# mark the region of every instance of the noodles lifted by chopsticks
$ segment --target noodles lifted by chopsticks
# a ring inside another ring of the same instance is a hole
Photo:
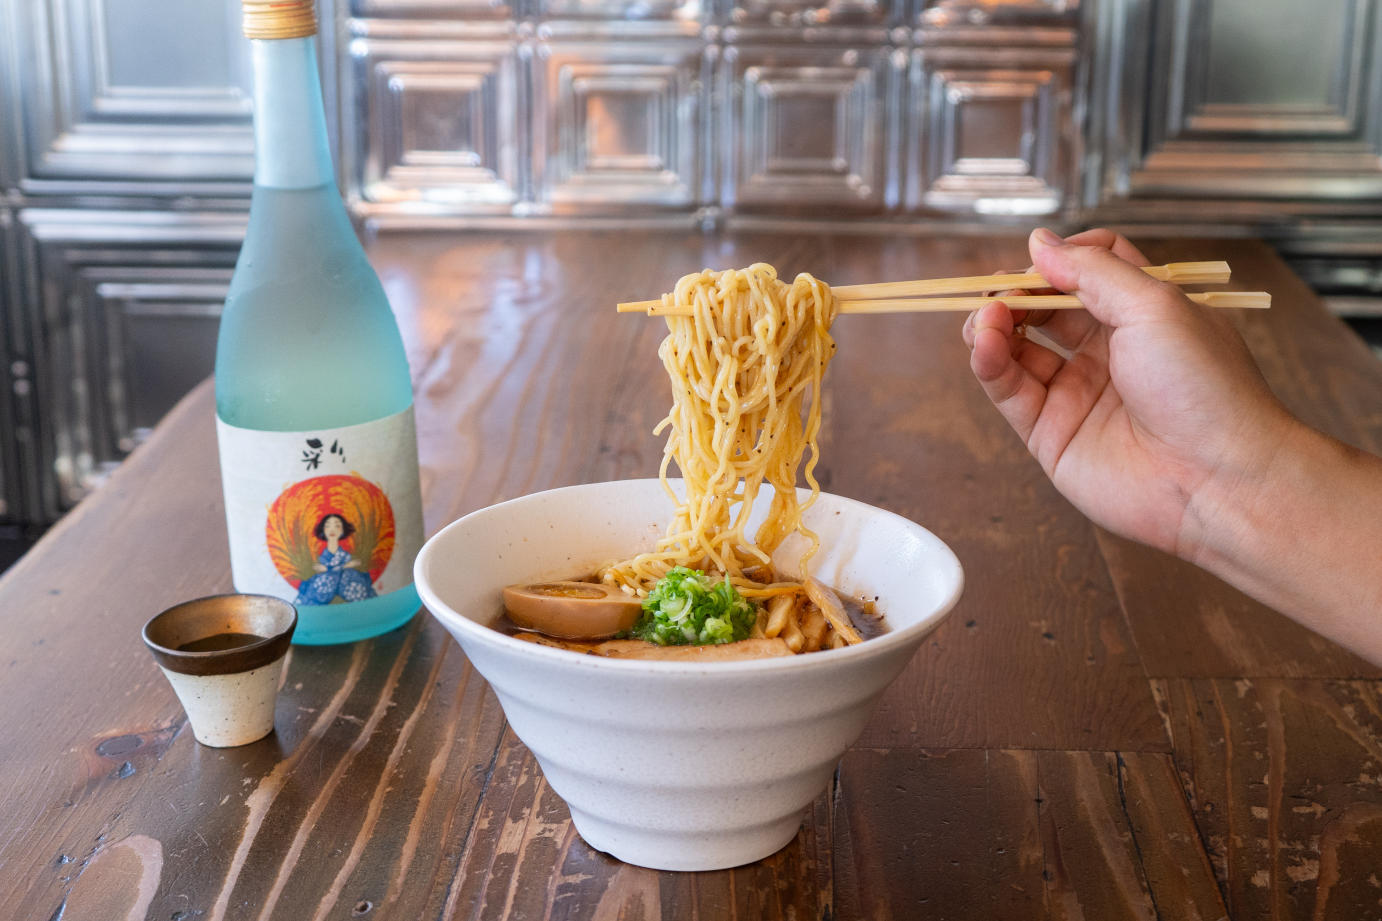
[[[601,579],[643,597],[675,565],[722,573],[746,596],[764,601],[777,596],[795,596],[790,616],[783,600],[763,609],[754,635],[781,636],[812,648],[839,645],[852,630],[819,630],[818,609],[807,598],[800,582],[778,581],[769,558],[788,535],[799,531],[809,543],[802,561],[803,574],[820,541],[800,520],[820,491],[813,472],[817,462],[822,377],[836,347],[828,331],[837,313],[837,301],[826,284],[804,273],[789,283],[779,280],[774,267],[760,263],[741,270],[707,271],[683,277],[663,302],[692,308],[689,315],[667,315],[669,333],[659,350],[673,388],[673,406],[654,433],[669,432],[659,475],[675,500],[667,481],[669,463],[675,461],[685,481],[686,498],[654,550],[604,569]],[[765,481],[774,490],[767,516],[752,537],[746,532],[748,516]],[[812,496],[804,503],[797,502],[796,474],[808,449],[804,475]]]

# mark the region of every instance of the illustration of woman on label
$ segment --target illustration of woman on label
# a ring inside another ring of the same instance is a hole
[[[282,597],[293,599],[300,605],[325,606],[373,598],[392,589],[387,574],[395,543],[395,515],[387,496],[379,485],[353,472],[349,475],[330,474],[289,483],[268,508],[265,533],[266,548],[275,567],[286,583]],[[316,615],[329,615],[329,610],[317,610]]]
[[[355,526],[343,516],[333,511],[321,517],[312,532],[313,536],[326,544],[312,567],[315,574],[301,582],[295,604],[327,605],[339,596],[343,601],[350,602],[377,597],[369,573],[361,570],[361,563],[352,557],[351,552],[341,547],[340,542],[355,533]]]

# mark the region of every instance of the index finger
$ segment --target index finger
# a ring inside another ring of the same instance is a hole
[[[1038,270],[1054,286],[1079,298],[1093,317],[1106,325],[1121,326],[1135,318],[1145,319],[1186,303],[1179,289],[1150,277],[1133,264],[1104,246],[1066,242],[1046,228],[1036,228],[1029,237],[1029,247]]]
[[[1068,311],[1034,310],[1020,316],[1014,311],[1017,320],[1042,329],[1054,342],[1067,349],[1074,349],[1084,342],[1092,330],[1101,324],[1086,311]],[[1105,248],[1123,260],[1137,266],[1144,266],[1150,264],[1146,256],[1123,235],[1107,228],[1100,227],[1086,230],[1063,238],[1067,243]],[[1059,293],[1053,288],[1042,289],[1041,293]]]
[[[1149,265],[1150,261],[1141,251],[1124,236],[1107,228],[1094,228],[1066,237],[1065,242],[1073,244],[1104,247],[1124,260],[1139,267]]]

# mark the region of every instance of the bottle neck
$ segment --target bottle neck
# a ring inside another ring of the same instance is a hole
[[[256,148],[255,185],[265,187],[295,189],[315,188],[334,181],[327,137],[322,94],[313,37],[285,39],[256,39],[251,41],[254,78],[254,131]]]

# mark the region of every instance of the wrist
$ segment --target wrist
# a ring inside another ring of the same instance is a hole
[[[1337,443],[1283,411],[1273,424],[1259,426],[1253,437],[1239,440],[1235,450],[1190,494],[1175,554],[1220,575],[1237,561],[1258,557],[1262,549],[1255,546],[1265,529],[1273,531],[1280,520],[1283,499],[1301,488],[1301,484],[1338,459],[1330,456]]]
[[[1229,488],[1215,483],[1192,503],[1194,524],[1203,537],[1186,558],[1217,575],[1250,596],[1378,664],[1382,664],[1382,633],[1378,629],[1377,611],[1382,610],[1382,459],[1295,423],[1267,459],[1261,476]]]

